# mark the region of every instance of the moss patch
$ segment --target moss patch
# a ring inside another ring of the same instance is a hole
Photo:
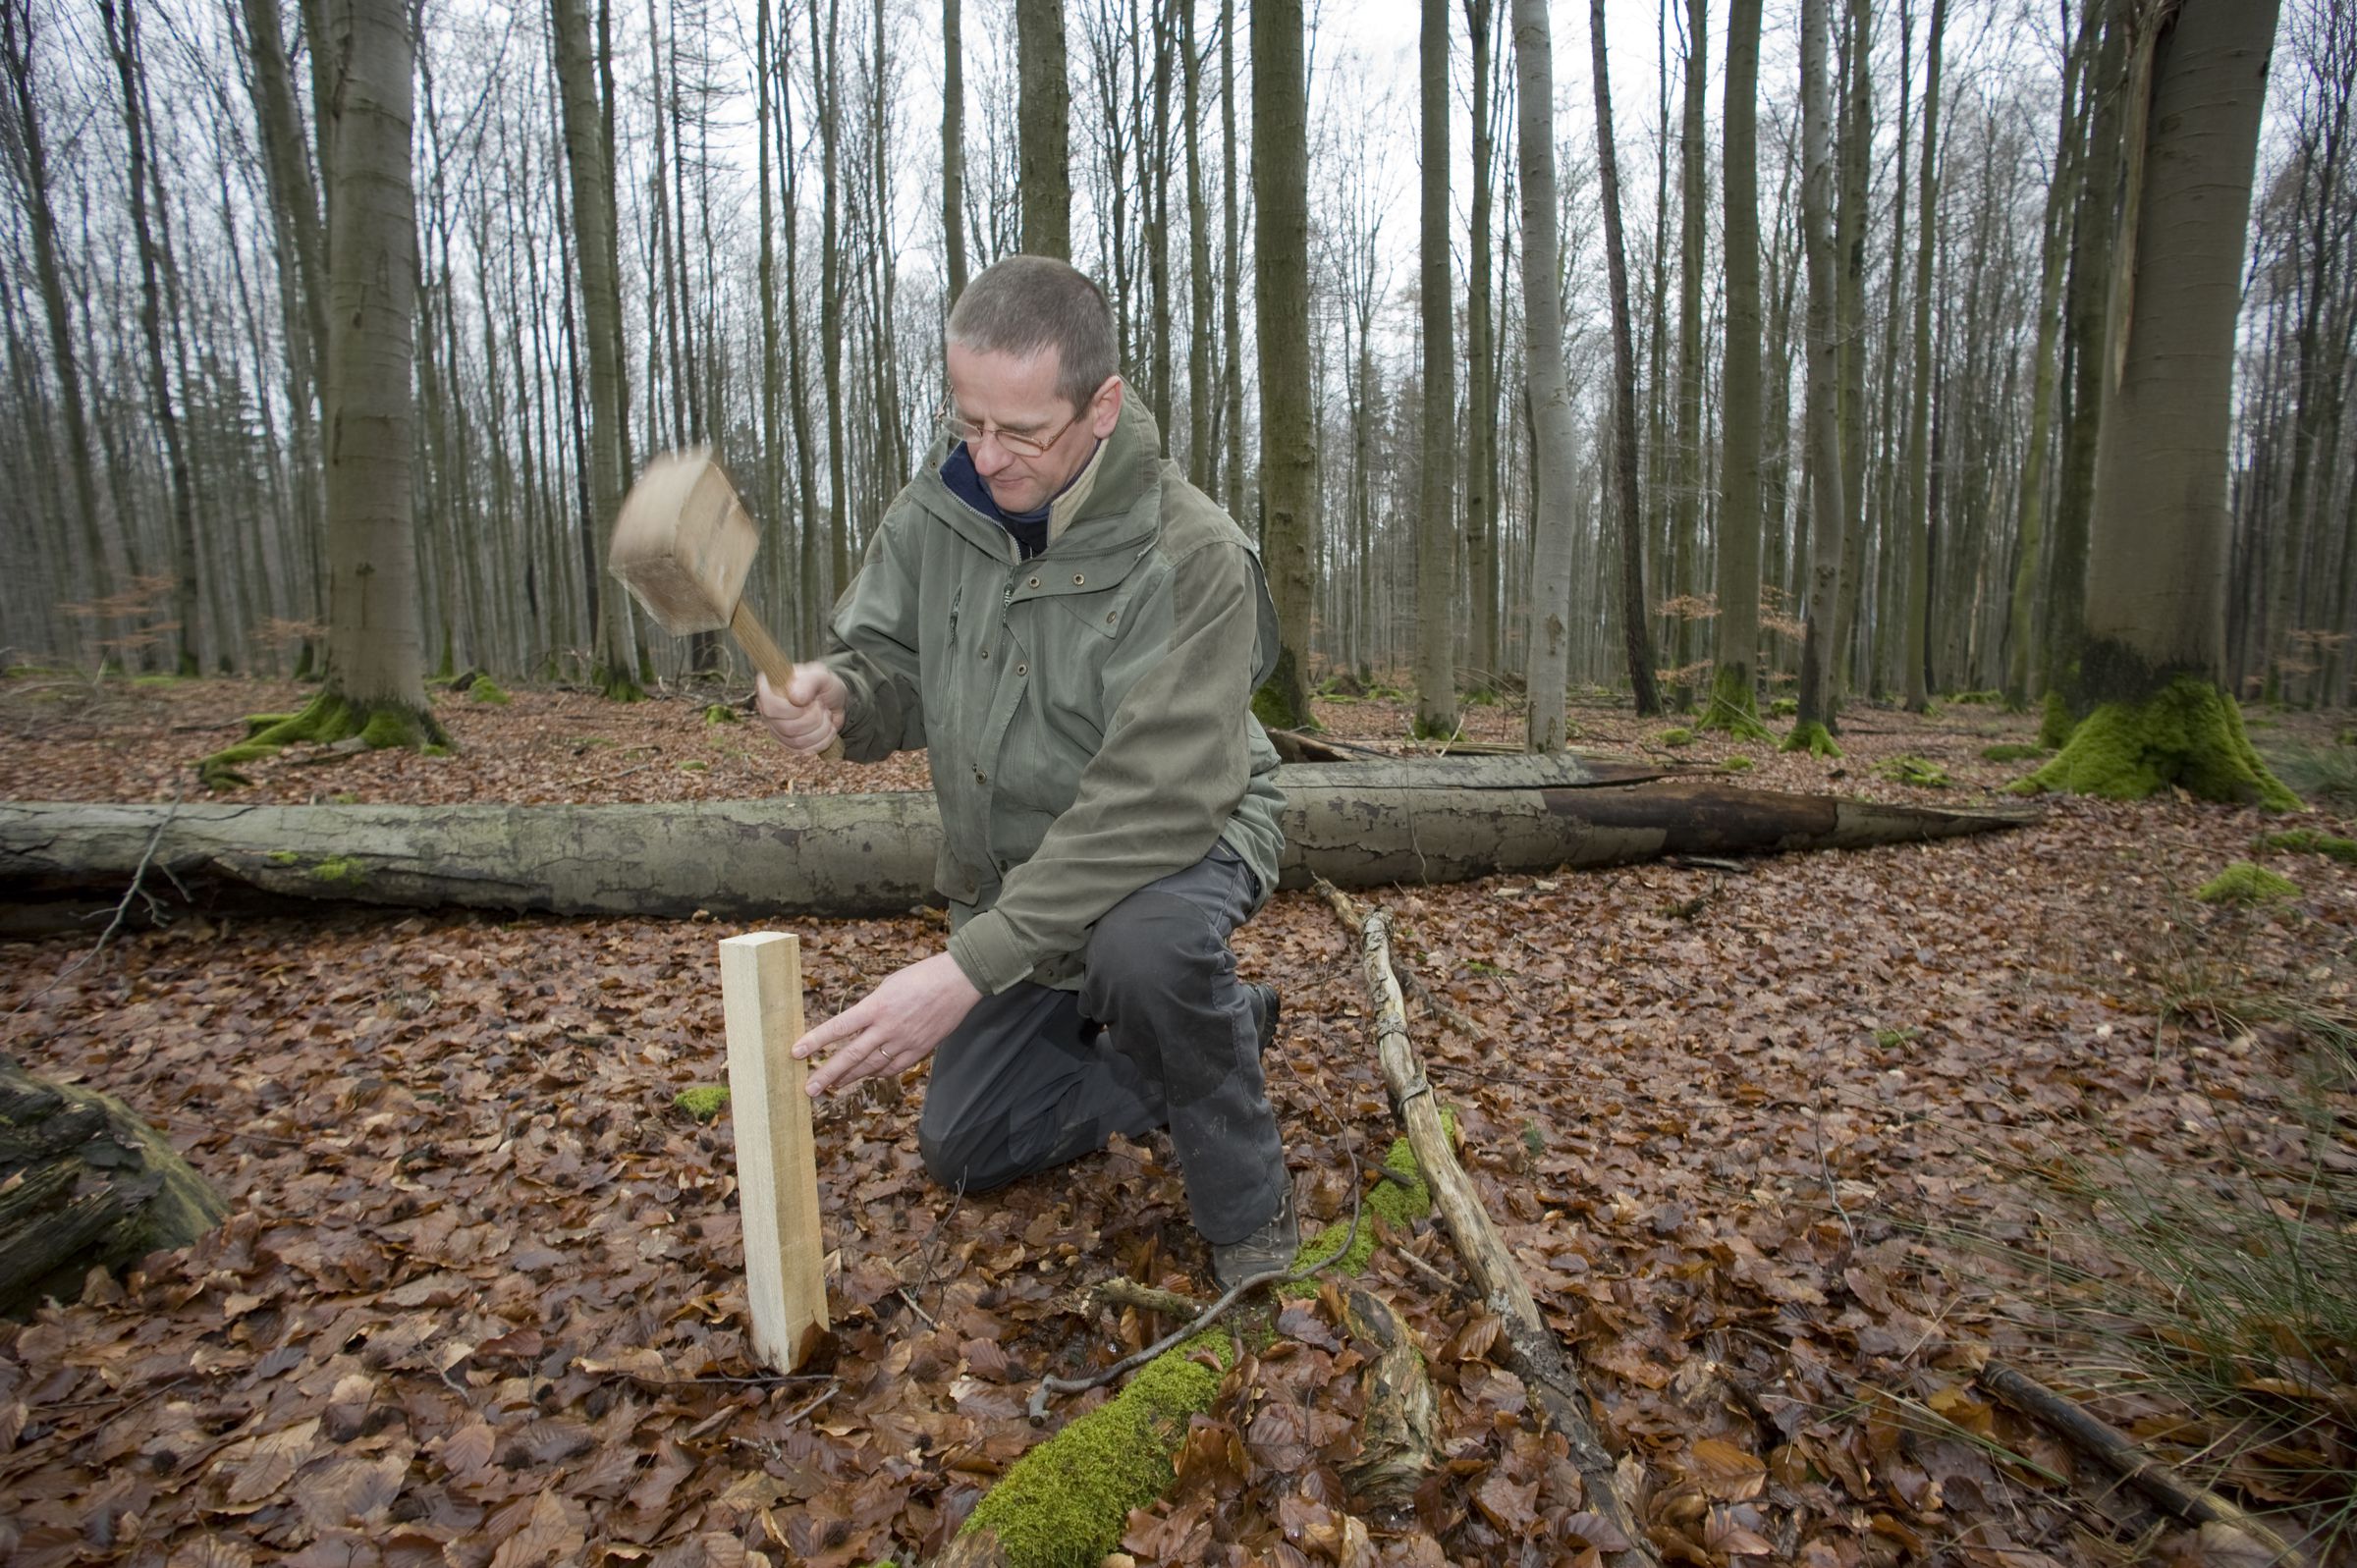
[[[502,706],[508,705],[512,699],[510,694],[487,676],[478,676],[466,688],[469,699],[475,702]]]
[[[1692,729],[1683,727],[1675,727],[1660,731],[1655,738],[1663,747],[1679,748],[1691,745],[1697,736]]]
[[[1876,768],[1877,777],[1915,787],[1932,788],[1947,787],[1952,782],[1944,766],[1918,755],[1904,754],[1891,758]]]
[[[1696,724],[1697,730],[1723,732],[1733,739],[1759,741],[1771,739],[1770,733],[1761,721],[1749,670],[1723,668],[1715,671],[1705,714]]]
[[[1118,1546],[1130,1510],[1151,1504],[1175,1480],[1173,1458],[1194,1415],[1209,1411],[1234,1351],[1224,1323],[1184,1340],[1142,1368],[1116,1396],[1025,1453],[981,1499],[959,1534],[991,1530],[1012,1568],[1094,1568]],[[1377,1244],[1377,1218],[1400,1228],[1431,1210],[1431,1193],[1404,1136],[1395,1141],[1382,1162],[1400,1179],[1382,1179],[1365,1195],[1357,1237],[1338,1262],[1343,1273],[1361,1271]],[[1294,1267],[1334,1258],[1349,1228],[1346,1221],[1326,1227],[1299,1249]],[[1296,1297],[1314,1297],[1314,1288],[1304,1281],[1288,1288]],[[1256,1337],[1249,1322],[1238,1326],[1248,1341]],[[1444,1107],[1444,1123],[1453,1131],[1454,1115]]]
[[[2200,889],[2196,897],[2207,903],[2255,903],[2275,901],[2296,896],[2299,890],[2291,881],[2249,862],[2238,861],[2229,864],[2215,878]]]
[[[730,1092],[726,1086],[714,1085],[700,1085],[679,1092],[674,1099],[674,1107],[700,1122],[713,1122],[729,1102]]]
[[[2050,689],[2045,696],[2039,740],[2040,747],[2049,750],[2056,750],[2068,743],[2077,723],[2070,714],[2068,700],[2060,689]]]
[[[1746,754],[1731,754],[1722,760],[1721,765],[1723,770],[1735,773],[1747,772],[1755,766],[1754,759]]]
[[[2269,771],[2249,742],[2238,708],[2205,678],[2186,674],[2142,703],[2114,702],[2102,705],[2080,723],[2067,744],[2051,762],[2014,787],[2021,791],[2053,790],[2125,800],[2144,799],[2173,784],[2204,800],[2297,810],[2299,799]]]
[[[1841,749],[1824,725],[1812,722],[1796,725],[1781,744],[1780,749],[1784,752],[1805,753],[1813,757],[1837,758],[1842,756]]]
[[[2037,744],[2005,742],[1984,747],[1980,754],[1983,760],[1995,763],[2006,763],[2033,759],[2043,755],[2045,748]]]
[[[741,722],[742,716],[738,707],[728,703],[713,703],[705,706],[702,712],[702,720],[708,726],[734,725]]]
[[[2320,853],[2345,863],[2357,863],[2357,840],[2326,834],[2314,829],[2297,829],[2258,836],[2256,846],[2263,850],[2298,853]]]
[[[322,859],[313,866],[309,874],[315,880],[335,887],[354,887],[365,882],[368,870],[361,861],[349,857],[335,856]]]

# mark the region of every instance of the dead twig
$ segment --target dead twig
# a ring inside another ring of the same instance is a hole
[[[1184,1294],[1143,1284],[1125,1277],[1118,1276],[1096,1284],[1090,1291],[1091,1300],[1098,1306],[1126,1306],[1152,1312],[1183,1322],[1191,1322],[1202,1314],[1204,1303]]]
[[[2304,1556],[2266,1524],[2222,1496],[2191,1483],[2134,1441],[2030,1375],[1993,1359],[1980,1370],[1976,1379],[1995,1396],[2050,1426],[2121,1476],[2123,1480],[2174,1517],[2198,1525],[2218,1525],[2236,1531],[2270,1553],[2275,1562],[2305,1568]]]
[[[1401,980],[1403,991],[1416,1000],[1420,1008],[1469,1040],[1478,1043],[1489,1041],[1489,1032],[1469,1016],[1441,999],[1421,976],[1410,968]],[[1363,923],[1357,902],[1332,884],[1321,879],[1314,885],[1344,926],[1356,935]]]

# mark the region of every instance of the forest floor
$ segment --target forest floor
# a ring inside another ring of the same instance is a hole
[[[0,1048],[35,1072],[110,1090],[155,1120],[233,1204],[219,1232],[0,1333],[0,1561],[230,1564],[912,1563],[930,1555],[1035,1432],[1021,1410],[1039,1376],[1107,1362],[1160,1326],[1087,1312],[1086,1288],[1111,1274],[1201,1293],[1209,1281],[1175,1173],[1151,1146],[1121,1145],[1065,1175],[956,1202],[924,1181],[914,1138],[919,1074],[818,1108],[836,1344],[812,1380],[777,1383],[748,1362],[730,1136],[673,1108],[675,1093],[724,1076],[714,922],[329,911],[9,947],[0,966]],[[1670,1562],[2074,1564],[2232,1560],[2232,1539],[2155,1523],[2085,1457],[1979,1390],[1972,1375],[1990,1355],[2030,1366],[2143,1440],[2295,1531],[2315,1529],[2357,1465],[2357,1367],[2263,1368],[2234,1420],[2177,1407],[2159,1386],[2100,1389],[2094,1365],[2154,1334],[2103,1302],[2078,1344],[2053,1345],[2040,1305],[2041,1262],[2080,1264],[2154,1301],[2176,1297],[2108,1257],[2142,1221],[2135,1191],[2272,1197],[2286,1178],[2346,1201],[2357,1166],[2357,1084],[2329,1061],[2354,1006],[2357,867],[2253,845],[2284,819],[2171,797],[2136,805],[2060,798],[2027,829],[1918,845],[1396,890],[1397,953],[1462,1020],[1410,1013],[1418,1047],[1459,1123],[1466,1165],[1579,1370],[1658,1548]],[[1225,1389],[1166,1499],[1132,1517],[1124,1546],[1140,1563],[1558,1563],[1609,1542],[1518,1380],[1436,1224],[1388,1235],[1367,1269],[1433,1355],[1444,1463],[1404,1516],[1344,1523],[1360,1356],[1323,1299]],[[622,708],[570,692],[519,690],[505,707],[441,696],[456,755],[284,756],[225,798],[287,801],[650,801],[924,785],[922,758],[872,768],[800,761],[686,695]],[[1396,1135],[1371,1048],[1357,941],[1313,894],[1284,892],[1236,937],[1240,969],[1287,999],[1269,1076],[1308,1225],[1348,1220],[1352,1149],[1363,1171]],[[243,714],[300,705],[296,686],[216,680],[129,687],[0,681],[0,799],[200,799],[192,760],[241,736]],[[1986,706],[1850,711],[1835,762],[1706,738],[1684,747],[1602,698],[1574,707],[1578,747],[1755,763],[1741,783],[1940,804],[1982,802],[2033,764],[1981,758],[2036,727]],[[941,942],[934,919],[800,923],[813,1020]],[[2297,894],[2256,907],[2203,904],[2195,890],[2240,858],[2291,877]],[[1398,701],[1335,701],[1319,712],[1341,736],[1401,745],[1407,717]],[[2259,744],[2333,739],[2331,716],[2254,716]],[[1945,766],[1946,788],[1882,777],[1900,755]],[[1517,735],[1517,711],[1473,707],[1469,735]],[[2297,822],[2347,835],[2345,806]]]

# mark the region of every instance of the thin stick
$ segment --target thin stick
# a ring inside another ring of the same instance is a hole
[[[2128,1483],[2173,1516],[2195,1524],[2217,1524],[2238,1531],[2283,1563],[2304,1568],[2305,1558],[2266,1524],[2220,1495],[2196,1486],[2121,1433],[2093,1416],[2076,1403],[2016,1368],[1992,1359],[1980,1371],[1977,1380],[1992,1393],[2029,1415],[2047,1423],[2119,1474]]]

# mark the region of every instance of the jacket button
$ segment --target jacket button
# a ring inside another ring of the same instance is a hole
[[[1033,576],[1028,579],[1028,586],[1035,589],[1040,586],[1041,580],[1038,576]]]
[[[1108,624],[1114,624],[1117,621],[1118,612],[1109,612],[1106,617],[1106,621]]]
[[[981,660],[986,661],[991,657],[990,650],[986,647],[980,650],[979,656]]]
[[[1019,663],[1015,668],[1015,674],[1019,676],[1027,676],[1027,664]]]
[[[1075,573],[1072,580],[1075,586],[1079,586],[1084,585],[1085,579],[1083,574]]]
[[[986,775],[981,769],[976,769],[974,775],[975,781],[978,784],[987,783]]]

